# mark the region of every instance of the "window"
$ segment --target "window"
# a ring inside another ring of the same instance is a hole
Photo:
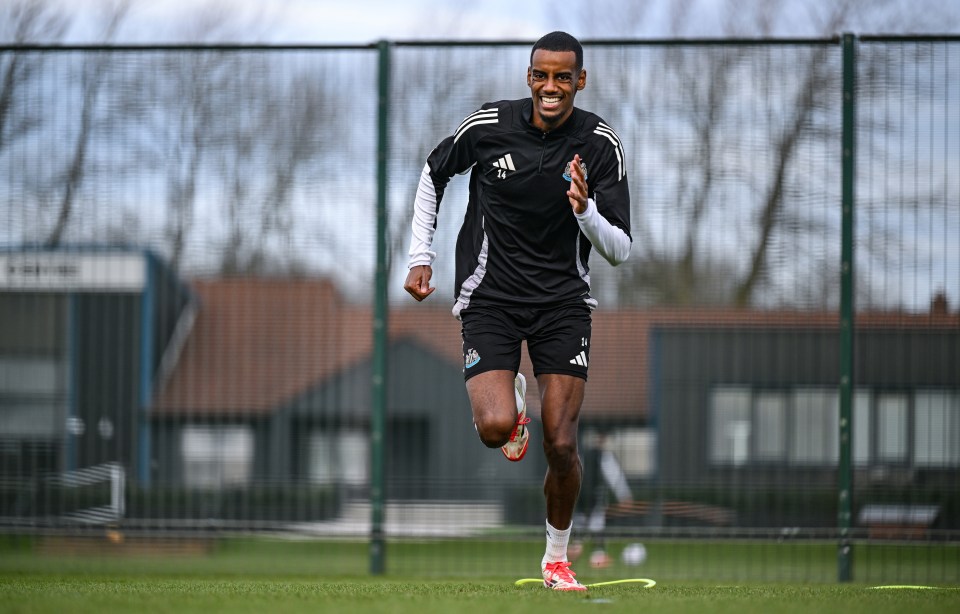
[[[872,452],[871,437],[872,414],[871,409],[871,397],[868,391],[859,390],[854,393],[852,436],[852,458],[855,466],[869,466]]]
[[[740,465],[745,464],[749,459],[749,443],[751,423],[751,404],[752,394],[750,388],[719,388],[712,394],[709,458],[713,463]]]
[[[792,465],[836,465],[839,460],[839,392],[832,388],[802,388],[791,390],[757,390],[735,386],[720,386],[711,393],[709,413],[708,457],[711,464],[740,466],[750,463],[786,462]],[[960,468],[960,392],[952,390],[929,390],[910,393],[857,389],[853,395],[852,420],[852,461],[858,467],[887,464],[910,465],[920,468]]]
[[[916,393],[915,400],[914,433],[914,465],[922,467],[947,467],[960,465],[960,394],[943,391],[925,391]]]
[[[67,398],[67,363],[56,357],[42,357],[6,356],[0,355],[0,434],[5,438],[13,438],[22,440],[39,438],[54,439],[61,437],[66,426]]]
[[[881,393],[877,397],[876,419],[877,425],[876,454],[876,461],[882,463],[902,463],[907,461],[908,439],[908,397],[904,394]]]
[[[787,405],[785,395],[779,392],[758,392],[756,398],[756,422],[754,447],[756,461],[780,461],[786,458]]]
[[[247,484],[251,480],[254,451],[254,440],[251,428],[244,425],[228,425],[226,426],[185,426],[182,432],[182,449],[184,468],[184,481],[187,486],[195,488],[222,488]]]
[[[839,455],[838,416],[839,412],[838,395],[833,389],[798,389],[793,394],[793,419],[791,433],[790,461],[800,464],[829,464],[838,462]]]
[[[316,430],[310,434],[308,469],[310,482],[317,484],[327,484],[340,483],[350,485],[363,485],[368,482],[369,470],[369,438],[365,431],[354,429],[334,430]]]
[[[611,433],[608,439],[608,446],[620,462],[621,467],[627,476],[633,478],[649,478],[655,474],[657,445],[656,436],[652,428],[623,428]]]
[[[26,442],[42,440],[49,442],[63,438],[67,424],[70,364],[67,349],[68,297],[64,294],[42,294],[15,292],[0,294],[0,438],[7,440],[18,440],[24,445],[33,445]]]

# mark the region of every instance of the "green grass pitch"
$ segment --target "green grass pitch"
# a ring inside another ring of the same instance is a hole
[[[768,545],[648,542],[649,561],[638,567],[616,566],[598,573],[582,563],[576,566],[584,583],[627,577],[649,577],[658,581],[652,589],[633,584],[596,587],[583,594],[555,593],[534,585],[514,587],[515,579],[535,576],[542,546],[536,540],[401,542],[388,544],[386,575],[369,576],[367,546],[360,542],[229,539],[201,542],[201,548],[186,549],[171,540],[154,540],[148,548],[134,540],[92,548],[28,538],[0,538],[0,612],[169,612],[180,614],[195,612],[392,612],[402,613],[542,612],[833,612],[874,614],[960,611],[957,547],[940,546],[871,552],[865,547],[858,551],[863,578],[840,585],[825,576],[835,573],[835,547],[829,544]],[[936,588],[876,589],[882,577],[885,584],[926,585]]]

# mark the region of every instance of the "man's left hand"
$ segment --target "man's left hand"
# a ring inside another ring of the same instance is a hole
[[[571,185],[567,195],[573,210],[577,214],[581,214],[585,212],[587,207],[588,191],[586,180],[582,168],[579,154],[575,154],[570,166]]]

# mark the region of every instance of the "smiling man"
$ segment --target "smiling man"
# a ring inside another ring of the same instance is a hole
[[[525,377],[519,373],[522,342],[526,341],[540,395],[544,450],[548,467],[544,482],[547,542],[541,568],[545,586],[555,590],[584,590],[567,561],[567,548],[582,472],[577,445],[577,430],[589,364],[592,311],[598,304],[591,295],[588,259],[593,249],[614,266],[626,260],[631,248],[629,192],[622,145],[614,130],[594,114],[574,107],[575,95],[586,86],[582,47],[575,37],[563,32],[552,32],[533,44],[527,75],[531,98],[488,103],[469,116],[428,155],[417,190],[405,290],[421,302],[436,289],[429,285],[436,253],[431,250],[439,207],[446,186],[453,176],[471,169],[468,205],[456,246],[453,315],[461,320],[465,379],[476,431],[486,447],[500,448],[508,461],[520,461],[526,453],[529,441]]]

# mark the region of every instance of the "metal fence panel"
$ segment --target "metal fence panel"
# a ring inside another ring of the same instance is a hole
[[[538,558],[544,514],[538,388],[524,351],[533,444],[524,463],[509,464],[477,440],[462,379],[459,324],[451,315],[454,243],[466,200],[467,179],[455,177],[445,194],[436,232],[435,297],[416,305],[402,292],[414,192],[428,152],[485,101],[524,97],[529,44],[400,43],[379,47],[3,47],[0,134],[0,520],[5,531],[68,535],[206,536],[251,531],[366,541],[372,528],[373,418],[378,189],[386,193],[389,323],[386,341],[383,525],[392,559],[418,574],[504,574]],[[586,43],[587,87],[576,100],[615,128],[624,145],[632,199],[633,254],[616,269],[593,257],[590,279],[600,306],[594,314],[590,380],[580,424],[585,481],[573,532],[587,554],[603,538],[612,554],[641,541],[656,577],[826,581],[835,579],[841,430],[839,411],[843,58],[837,40],[815,41],[611,41]],[[851,425],[853,578],[955,581],[960,575],[958,476],[960,468],[960,139],[959,40],[865,38],[857,42],[854,260],[856,321]],[[389,53],[389,152],[377,151],[379,53]],[[628,488],[603,487],[596,467],[615,458]],[[604,533],[588,530],[598,508],[604,511]],[[378,186],[377,160],[387,154],[385,184]]]

